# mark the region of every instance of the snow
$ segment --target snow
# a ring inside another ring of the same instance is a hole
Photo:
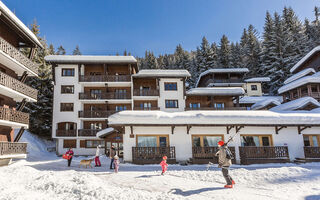
[[[281,96],[245,96],[241,98],[240,97],[239,103],[242,104],[255,104],[255,103],[269,99],[275,100],[281,102],[283,102],[283,97]]]
[[[287,91],[289,91],[293,89],[304,85],[310,83],[320,83],[320,72],[318,72],[312,75],[303,77],[299,79],[289,83],[283,86],[278,89],[278,93],[281,94]]]
[[[176,78],[182,77],[182,78],[186,77],[190,77],[191,76],[189,72],[186,70],[154,70],[150,69],[152,70],[142,70],[138,72],[139,73],[133,75],[133,77],[140,77],[138,78],[147,77],[172,77]]]
[[[54,63],[65,63],[63,64],[70,63],[137,63],[137,60],[132,56],[107,56],[89,55],[49,55],[44,57],[47,62]]]
[[[260,101],[259,101],[251,106],[251,109],[254,110],[259,110],[264,108],[270,105],[276,105],[276,106],[281,104],[281,102],[277,99],[273,98],[275,99],[271,98],[267,98],[267,99]]]
[[[243,88],[241,87],[208,87],[204,88],[193,88],[187,91],[186,94],[189,95],[208,95],[225,96],[236,96],[243,95],[245,92]]]
[[[320,113],[320,108],[314,108],[316,109],[312,109],[310,112],[316,113]]]
[[[287,102],[277,106],[270,109],[270,111],[277,111],[275,112],[282,111],[291,111],[300,109],[304,107],[309,104],[311,104],[317,107],[320,107],[320,103],[315,99],[311,97],[304,97],[288,102]]]
[[[295,71],[304,63],[312,56],[319,51],[320,51],[320,46],[318,46],[313,49],[306,55],[297,63],[290,69],[290,72],[293,73]]]
[[[195,111],[175,112],[153,111],[122,111],[112,115],[108,119],[110,125],[165,125],[186,125],[191,124],[204,125],[208,124],[213,125],[237,125],[235,124],[254,125],[258,124],[261,125],[284,125],[282,124],[291,125],[295,125],[299,124],[303,125],[307,124],[320,125],[320,115],[315,113],[298,113],[294,112],[290,113],[278,113],[265,110],[261,111],[249,111],[245,110],[237,111],[222,111]]]
[[[269,82],[272,80],[268,77],[256,77],[254,78],[246,79],[245,82]]]
[[[19,27],[29,38],[33,40],[33,42],[37,44],[39,47],[44,48],[38,39],[26,25],[12,12],[11,11],[1,0],[0,3],[0,15],[6,15],[9,19],[15,23],[15,25]]]
[[[284,84],[287,84],[298,79],[303,77],[307,75],[311,75],[316,73],[314,69],[312,68],[307,68],[301,71],[302,72],[297,73],[290,77],[286,80],[285,79]]]
[[[115,129],[111,127],[104,129],[98,132],[97,131],[96,137],[98,138],[103,137],[115,131]]]

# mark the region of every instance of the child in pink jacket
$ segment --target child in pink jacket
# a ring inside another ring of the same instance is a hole
[[[168,165],[166,161],[167,161],[167,156],[164,156],[162,162],[160,164],[162,168],[162,172],[161,175],[165,175],[163,174],[167,171]]]

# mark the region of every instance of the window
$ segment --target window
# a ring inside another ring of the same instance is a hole
[[[248,136],[250,135],[243,136],[242,134],[241,139],[241,146],[257,146],[255,147],[264,146],[272,146],[272,142],[271,137],[270,135],[252,135]]]
[[[164,83],[165,87],[165,91],[176,91],[177,89],[177,83]]]
[[[116,111],[120,111],[127,110],[127,107],[123,105],[117,105],[116,107]]]
[[[190,103],[189,105],[192,110],[195,109],[195,110],[200,108],[200,103]]]
[[[257,89],[257,85],[251,85],[251,89],[252,91],[256,91]]]
[[[318,86],[316,85],[311,85],[311,92],[318,92]]]
[[[74,86],[72,85],[62,85],[61,88],[61,94],[74,94]]]
[[[96,99],[101,99],[102,97],[102,90],[100,89],[90,89],[90,94],[91,98]]]
[[[126,99],[126,98],[127,94],[126,96],[127,90],[125,89],[116,89],[115,91],[116,99]]]
[[[76,140],[63,140],[63,148],[76,148]]]
[[[178,100],[165,100],[166,109],[167,108],[178,108]]]
[[[95,123],[90,123],[90,129],[95,130],[101,130],[102,128],[102,123],[100,122],[93,122]]]
[[[62,76],[74,76],[74,69],[62,69]]]
[[[218,146],[218,142],[221,140],[223,140],[223,136],[221,135],[193,135],[192,137],[193,147],[214,147]]]
[[[222,103],[216,102],[218,103],[214,103],[214,107],[217,109],[224,109],[224,106],[225,108],[223,101]]]
[[[320,147],[320,135],[305,135],[303,136],[304,142],[304,146],[319,147]]]
[[[151,103],[149,102],[143,102],[145,103],[140,103],[140,108],[143,110],[150,110],[151,108]]]
[[[71,103],[61,103],[60,106],[60,111],[74,112],[73,111],[73,105],[75,104]]]
[[[105,144],[106,143],[102,140],[86,140],[85,143],[85,148],[95,148],[99,145],[104,148]]]
[[[140,147],[167,147],[169,144],[168,137],[169,139],[168,135],[156,136],[158,135],[152,136],[154,135],[146,136],[137,135],[137,146]]]
[[[70,122],[66,122],[65,125],[65,130],[75,130],[76,128],[76,123]]]

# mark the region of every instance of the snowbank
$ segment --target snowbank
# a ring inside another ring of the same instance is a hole
[[[304,97],[297,99],[274,107],[269,110],[272,111],[277,111],[275,112],[284,111],[292,111],[301,109],[310,104],[316,107],[320,107],[320,103],[315,99],[311,97]]]

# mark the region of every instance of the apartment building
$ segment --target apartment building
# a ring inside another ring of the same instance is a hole
[[[36,48],[42,48],[41,44],[35,35],[0,1],[0,165],[8,164],[12,158],[25,158],[27,154],[26,149],[28,144],[19,142],[24,130],[28,128],[29,122],[29,114],[22,111],[27,102],[37,102],[37,90],[25,84],[25,81],[28,76],[38,76],[38,65],[32,62],[32,59],[36,52]],[[19,130],[18,134],[14,135],[15,128]],[[26,56],[22,51],[23,50],[30,53]]]

